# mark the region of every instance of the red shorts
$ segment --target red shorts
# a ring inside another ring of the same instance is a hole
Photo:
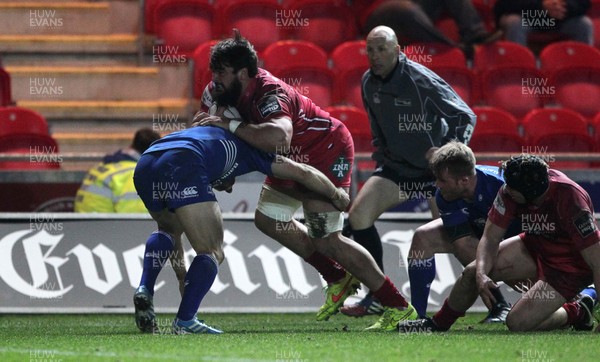
[[[537,265],[537,276],[539,280],[543,280],[549,284],[568,301],[572,299],[583,289],[593,283],[593,275],[591,271],[581,267],[579,261],[569,260],[569,257],[559,261],[557,260],[553,263],[544,257],[539,245],[543,245],[549,241],[542,237],[538,237],[521,233],[520,236],[525,246]],[[557,265],[577,265],[578,272],[567,272],[556,268]]]
[[[354,146],[352,136],[346,127],[339,121],[334,121],[334,126],[328,134],[317,142],[312,144],[307,148],[302,148],[302,152],[297,153],[293,153],[287,157],[297,162],[308,164],[323,172],[336,187],[350,187],[351,183],[351,177],[354,158]],[[273,177],[267,177],[265,184],[287,188],[292,188],[300,190],[306,190],[303,186],[293,181],[280,179]]]

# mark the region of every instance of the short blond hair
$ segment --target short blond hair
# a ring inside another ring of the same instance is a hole
[[[475,168],[476,160],[473,151],[465,144],[456,141],[452,141],[444,145],[434,152],[429,162],[430,168],[436,178],[440,178],[444,170],[448,170],[451,175],[455,177],[460,177],[471,176],[475,174]]]

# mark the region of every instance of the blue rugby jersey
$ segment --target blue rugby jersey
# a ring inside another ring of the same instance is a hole
[[[488,166],[476,165],[477,182],[475,190],[474,202],[468,202],[462,199],[458,199],[454,201],[448,201],[444,200],[439,190],[436,191],[436,202],[445,228],[453,241],[459,238],[473,233],[477,238],[481,238],[487,219],[489,210],[492,206],[498,192],[504,183],[502,172],[497,166]],[[518,231],[518,225],[510,227],[507,236],[517,235]]]
[[[255,171],[268,175],[272,175],[271,165],[276,155],[261,151],[251,146],[228,131],[217,127],[194,127],[172,133],[154,142],[144,153],[149,153],[175,149],[189,149],[206,162],[208,172],[207,176],[213,186],[217,186],[227,179]]]

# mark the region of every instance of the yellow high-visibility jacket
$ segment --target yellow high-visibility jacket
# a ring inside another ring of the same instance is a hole
[[[75,212],[90,213],[90,212],[107,213],[146,213],[147,211],[143,203],[137,194],[133,181],[133,176],[137,161],[140,156],[137,152],[126,149],[106,157],[103,162],[91,169],[86,176],[77,192],[75,202]]]

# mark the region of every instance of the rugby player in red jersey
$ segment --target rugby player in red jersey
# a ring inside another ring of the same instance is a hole
[[[309,164],[322,172],[338,187],[349,188],[354,154],[352,137],[345,126],[316,105],[313,101],[267,71],[257,67],[257,55],[252,45],[235,30],[235,37],[218,42],[211,50],[210,67],[214,78],[207,86],[202,97],[202,111],[195,116],[196,125],[216,125],[229,130],[255,147],[265,151],[284,155],[298,162]],[[355,293],[361,281],[372,290],[386,310],[379,321],[369,328],[374,329],[395,330],[399,321],[418,317],[415,310],[404,298],[389,279],[381,271],[366,249],[341,234],[343,226],[343,213],[334,208],[329,201],[294,182],[268,177],[263,186],[255,216],[255,224],[264,233],[290,249],[318,270],[328,284],[326,301],[317,314],[317,320],[326,320],[337,311],[347,297]],[[222,110],[228,107],[235,107],[241,116],[241,120],[233,120],[223,115]],[[306,222],[302,224],[292,217],[302,205]],[[210,117],[213,113],[221,117]]]

